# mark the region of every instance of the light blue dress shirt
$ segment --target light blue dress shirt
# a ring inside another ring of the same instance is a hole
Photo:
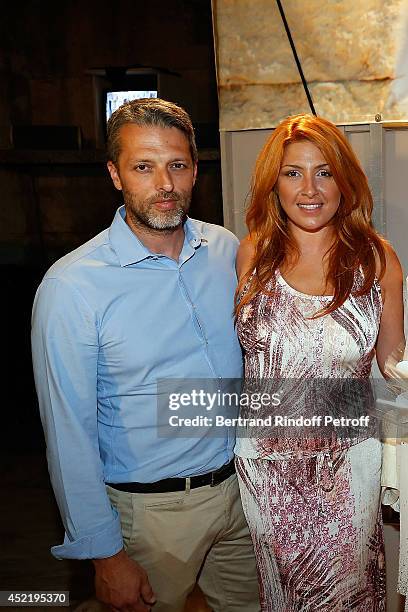
[[[47,445],[47,453],[51,479],[66,531],[64,543],[51,549],[57,558],[99,558],[114,555],[123,546],[119,518],[106,495],[105,482],[153,482],[164,478],[199,475],[219,468],[233,457],[234,433],[227,428],[215,435],[160,438],[157,431],[157,380],[162,379],[187,378],[240,378],[242,371],[241,351],[235,333],[232,315],[236,278],[234,264],[238,243],[236,237],[224,228],[191,219],[185,222],[185,241],[178,261],[148,251],[125,223],[123,206],[117,211],[111,227],[54,264],[46,274],[37,292],[33,308],[32,340],[35,380]]]

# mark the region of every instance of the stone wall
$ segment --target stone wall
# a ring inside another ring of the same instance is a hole
[[[376,114],[381,114],[384,119],[408,119],[408,3],[403,0],[282,0],[283,5],[305,76],[308,82],[317,113],[336,122],[373,121]],[[271,0],[213,0],[213,12],[220,108],[220,128],[224,130],[273,127],[286,115],[310,111],[308,103],[276,3]]]

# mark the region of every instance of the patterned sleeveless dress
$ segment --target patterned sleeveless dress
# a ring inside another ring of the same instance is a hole
[[[236,445],[237,469],[243,504],[255,548],[263,612],[385,612],[385,571],[380,496],[381,443],[369,429],[337,435],[335,430],[328,435],[278,436],[275,429],[251,435],[254,430],[239,431]],[[381,290],[376,280],[368,294],[359,297],[354,295],[363,280],[361,272],[357,272],[352,293],[343,305],[330,314],[316,319],[309,318],[332,299],[328,296],[310,296],[294,290],[278,272],[265,293],[261,293],[241,309],[237,324],[238,334],[245,353],[245,379],[250,386],[253,380],[329,381],[331,399],[325,406],[332,405],[336,385],[356,381],[368,381],[382,310]],[[299,396],[306,414],[312,414],[320,394],[294,394],[294,416],[300,417]],[[280,406],[273,409],[282,412]]]

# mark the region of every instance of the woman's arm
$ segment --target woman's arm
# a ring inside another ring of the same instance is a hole
[[[380,282],[383,301],[383,308],[376,348],[377,363],[382,374],[386,377],[388,372],[387,363],[387,359],[394,363],[402,359],[405,347],[404,326],[403,301],[403,275],[401,265],[395,252],[390,245],[385,245],[386,253],[386,270],[383,277]]]

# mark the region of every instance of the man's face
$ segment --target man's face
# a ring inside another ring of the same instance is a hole
[[[192,162],[188,139],[178,128],[164,128],[156,126],[140,126],[129,123],[120,128],[120,152],[117,164],[108,161],[108,168],[115,187],[122,191],[126,210],[126,221],[132,229],[145,229],[168,232],[180,226],[189,208],[192,190],[196,178],[197,166]]]

